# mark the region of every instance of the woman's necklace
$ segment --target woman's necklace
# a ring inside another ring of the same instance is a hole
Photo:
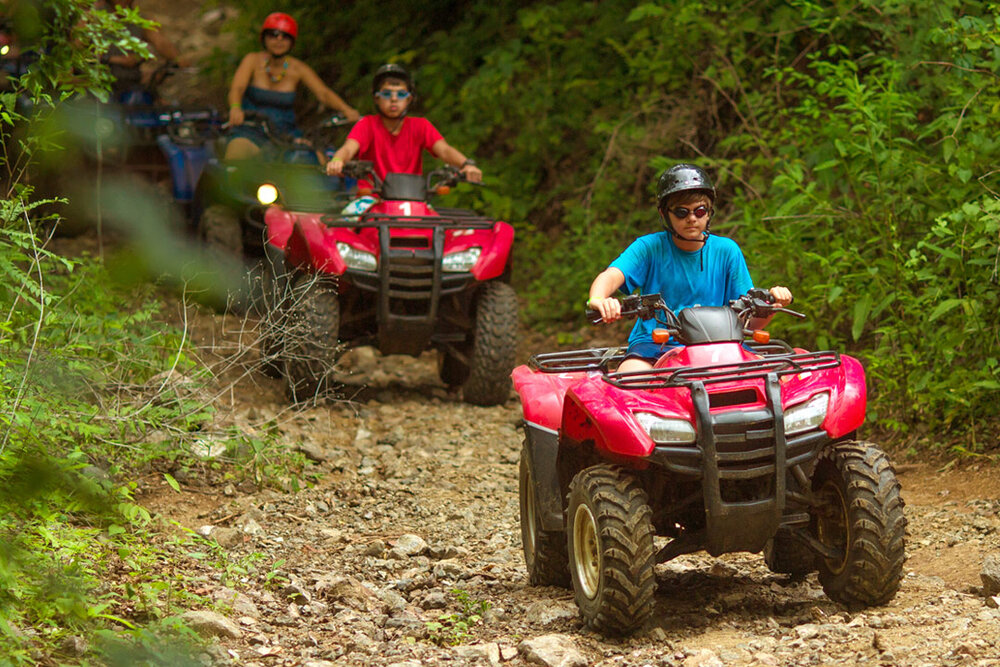
[[[278,83],[287,75],[288,65],[287,59],[283,59],[283,64],[281,70],[275,75],[271,73],[271,65],[272,61],[270,57],[268,57],[264,70],[272,83]]]

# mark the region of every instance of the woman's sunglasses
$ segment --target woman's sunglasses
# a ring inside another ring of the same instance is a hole
[[[375,94],[385,100],[390,100],[394,99],[403,100],[408,98],[411,93],[405,90],[378,90]]]
[[[711,211],[709,207],[703,205],[697,207],[692,210],[684,207],[679,207],[667,210],[678,219],[686,219],[690,213],[694,213],[695,217],[700,220],[710,213]]]
[[[263,31],[263,36],[277,39],[279,38],[283,38],[291,40],[292,38],[290,34],[280,30],[276,29],[269,29]]]

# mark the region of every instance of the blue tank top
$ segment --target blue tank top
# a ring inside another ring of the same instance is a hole
[[[295,120],[294,104],[296,95],[296,91],[274,91],[253,86],[247,86],[242,101],[242,106],[245,111],[253,111],[267,116],[271,122],[275,131],[281,134],[298,136],[301,134],[296,127]]]

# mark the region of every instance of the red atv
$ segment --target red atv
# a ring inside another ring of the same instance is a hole
[[[581,615],[590,626],[604,633],[627,633],[640,627],[654,611],[655,564],[702,549],[711,554],[763,551],[766,564],[773,572],[802,575],[817,569],[826,595],[849,607],[880,605],[893,598],[901,581],[906,523],[898,480],[887,456],[877,445],[855,439],[866,411],[866,379],[860,361],[833,351],[809,352],[745,329],[750,319],[780,312],[805,316],[773,305],[769,293],[756,288],[727,307],[691,307],[674,314],[657,294],[625,297],[622,315],[654,319],[665,328],[655,330],[654,341],[665,344],[671,336],[683,346],[666,350],[650,371],[611,372],[625,356],[622,347],[539,354],[512,373],[523,407],[526,437],[520,463],[520,508],[523,549],[531,585],[572,585]],[[672,538],[657,551],[655,535]],[[590,310],[592,322],[601,316]]]
[[[374,204],[356,214],[292,211],[273,205],[265,213],[267,263],[273,266],[270,309],[275,316],[264,338],[264,359],[287,378],[289,397],[298,401],[326,388],[339,350],[338,341],[345,345],[373,344],[384,354],[418,355],[431,348],[440,350],[440,376],[448,386],[462,386],[464,401],[480,405],[496,405],[508,399],[517,341],[517,298],[509,282],[514,231],[511,225],[482,217],[466,210],[430,206],[427,199],[434,194],[444,194],[465,178],[451,166],[422,175],[389,173],[383,181],[375,176],[371,163],[358,161],[345,164],[345,177],[369,180]]]

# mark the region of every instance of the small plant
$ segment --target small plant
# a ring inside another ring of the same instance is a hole
[[[458,612],[440,614],[437,621],[428,621],[425,626],[428,639],[432,642],[441,646],[462,644],[471,637],[471,628],[481,622],[484,615],[491,605],[487,600],[473,601],[467,591],[456,588],[451,591],[459,603],[461,608]]]

